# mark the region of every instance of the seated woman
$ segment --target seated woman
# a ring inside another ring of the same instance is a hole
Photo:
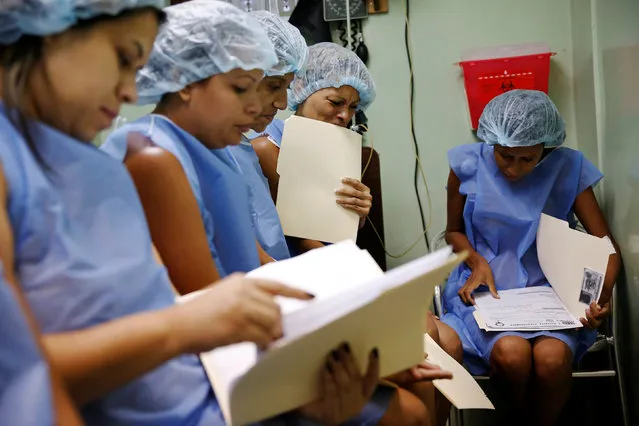
[[[4,270],[0,264],[0,339],[2,346],[0,353],[0,418],[5,425],[17,425],[47,426],[54,424],[76,426],[83,424],[67,393],[65,388],[58,375],[50,366],[41,344],[39,333],[22,296],[12,283],[4,277]],[[5,197],[4,188],[0,188],[0,196]]]
[[[374,81],[364,63],[352,52],[334,43],[318,43],[309,48],[308,67],[295,77],[289,92],[288,107],[300,116],[330,123],[345,128],[358,110],[364,111],[375,99],[376,94]],[[276,170],[284,122],[278,119],[273,121],[261,132],[262,136],[254,138],[251,143],[258,156],[261,168],[268,181],[272,199],[276,200],[279,177]],[[343,181],[344,187],[338,190],[336,202],[345,208],[356,212],[360,217],[360,228],[364,225],[372,204],[370,189],[360,181],[359,177],[345,177]],[[305,239],[290,239],[293,243],[292,251],[300,253],[324,246],[322,242]]]
[[[541,271],[536,250],[535,237],[542,212],[573,223],[575,214],[589,234],[613,239],[592,189],[603,176],[580,152],[560,147],[565,140],[565,126],[557,108],[543,92],[516,90],[498,96],[487,105],[481,117],[477,134],[484,142],[456,147],[449,152],[448,207],[447,240],[456,250],[471,252],[468,261],[452,273],[444,290],[445,322],[452,326],[462,338],[465,358],[471,372],[477,374],[489,373],[502,381],[516,408],[529,410],[527,414],[517,413],[519,417],[529,419],[531,425],[554,425],[570,393],[572,363],[580,358],[594,341],[596,328],[607,315],[613,286],[622,262],[618,253],[610,257],[601,298],[585,312],[584,330],[528,332],[485,332],[479,329],[473,317],[473,292],[483,285],[497,298],[500,290],[549,284]]]
[[[243,136],[240,144],[227,147],[230,153],[240,166],[241,172],[249,187],[252,219],[259,244],[274,260],[281,260],[290,257],[289,251],[276,208],[269,191],[269,186],[260,166],[258,158],[251,144],[249,135],[261,132],[273,121],[278,111],[287,109],[287,91],[295,76],[306,64],[308,49],[305,41],[297,28],[284,21],[277,15],[264,11],[257,11],[250,13],[267,33],[278,57],[278,64],[266,72],[257,89],[261,104],[261,112],[251,127],[252,131]]]
[[[151,241],[142,208],[127,170],[91,145],[99,131],[108,127],[123,103],[136,101],[135,73],[147,60],[160,24],[165,20],[161,0],[34,0],[27,2],[0,2],[0,136],[0,189],[0,260],[12,268],[5,273],[25,297],[44,335],[42,339],[52,366],[59,372],[88,425],[224,425],[220,409],[197,353],[233,343],[252,342],[263,348],[282,335],[281,313],[273,297],[278,294],[308,300],[311,296],[276,283],[250,280],[238,275],[222,280],[198,298],[177,306],[166,271],[154,261]],[[318,372],[322,386],[319,400],[273,421],[269,424],[339,424],[362,411],[377,385],[379,361],[373,350],[366,374],[361,375],[346,347],[327,357],[327,367]],[[40,366],[26,377],[17,379],[15,390],[45,384]],[[220,1],[195,0],[182,6],[200,14]],[[31,359],[14,359],[12,365],[38,363],[34,354]],[[32,393],[23,415],[34,414]],[[8,402],[25,395],[12,394]],[[74,424],[73,418],[60,424]]]
[[[297,115],[346,127],[358,110],[365,110],[375,99],[375,87],[372,77],[363,62],[352,52],[333,43],[320,43],[309,47],[307,66],[296,75],[289,92],[288,105]],[[273,201],[275,200],[279,178],[276,170],[283,128],[283,121],[273,119],[276,110],[286,107],[286,101],[264,105],[268,121],[273,121],[263,130],[264,124],[254,126],[254,130],[263,135],[252,140],[252,145],[259,158],[260,168],[267,177]],[[360,214],[362,226],[370,210],[372,199],[369,189],[357,179],[348,178],[344,180],[345,187],[338,191],[337,203]],[[462,359],[461,343],[452,329],[429,315],[425,330],[449,353],[458,360]],[[445,424],[451,407],[447,400],[438,394],[436,411],[437,424]],[[302,252],[323,246],[323,242],[308,240],[295,239],[295,248]],[[423,394],[423,390],[411,389],[415,394]],[[283,88],[279,88],[283,98]]]

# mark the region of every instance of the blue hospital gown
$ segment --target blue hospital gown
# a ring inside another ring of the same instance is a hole
[[[536,233],[542,212],[574,224],[573,206],[577,196],[600,181],[604,177],[595,166],[587,160],[581,152],[565,148],[558,148],[546,156],[531,173],[520,181],[512,183],[505,178],[498,168],[494,157],[494,148],[484,143],[476,143],[457,147],[449,151],[449,165],[461,182],[460,193],[467,197],[463,214],[466,235],[474,249],[487,260],[492,269],[497,290],[549,285],[541,270],[536,252]],[[473,316],[474,307],[465,305],[457,294],[470,276],[471,270],[466,264],[461,264],[450,276],[444,291],[444,313],[442,320],[456,330],[462,341],[466,363],[473,374],[486,374],[493,345],[502,337],[512,335],[530,339],[540,336],[550,336],[561,340],[569,346],[575,358],[579,359],[592,344],[596,336],[596,331],[584,329],[578,330],[527,332],[485,332],[479,328]]]

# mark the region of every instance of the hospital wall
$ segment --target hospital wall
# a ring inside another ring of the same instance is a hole
[[[411,0],[411,35],[415,84],[415,130],[430,193],[431,209],[429,234],[431,239],[445,227],[446,207],[445,187],[448,174],[447,151],[454,146],[475,141],[470,125],[461,70],[456,64],[465,49],[498,45],[537,42],[546,42],[557,54],[551,61],[550,95],[557,104],[567,124],[569,146],[577,147],[577,140],[573,78],[572,12],[570,0]],[[372,140],[381,157],[385,234],[388,251],[394,254],[402,252],[412,244],[421,233],[419,213],[413,186],[413,170],[414,156],[409,130],[409,71],[404,45],[404,9],[402,0],[390,0],[389,14],[370,16],[363,31],[370,54],[370,68],[378,87],[378,98],[368,111]],[[426,245],[422,242],[403,259],[389,259],[390,266],[403,263],[426,252]],[[421,185],[422,200],[428,199]]]

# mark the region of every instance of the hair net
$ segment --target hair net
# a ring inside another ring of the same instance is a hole
[[[364,110],[372,103],[375,97],[375,85],[371,76],[365,65],[355,53],[336,44],[328,42],[314,44],[308,48],[308,60],[306,68],[296,76],[289,93],[289,108],[294,110],[314,93],[322,89],[333,87],[337,88],[347,85],[352,87],[358,91],[360,98],[359,110]]]
[[[0,44],[9,45],[15,42],[24,35],[43,36],[55,34],[66,30],[81,21],[97,17],[101,15],[116,15],[128,9],[144,7],[154,7],[160,9],[163,5],[163,0],[0,0]]]
[[[308,48],[305,40],[298,29],[271,12],[263,11],[251,12],[251,16],[257,20],[265,31],[274,47],[279,62],[275,66],[265,71],[267,76],[276,75],[284,75],[292,72],[297,73],[303,68],[306,62],[308,52]]]
[[[246,70],[259,69],[268,70],[278,62],[272,45],[265,32],[255,19],[231,4],[220,1],[206,0],[191,0],[191,1],[166,8],[167,20],[156,39],[148,63],[137,75],[137,87],[139,94],[139,104],[157,103],[164,94],[177,92],[190,84],[239,68]]]
[[[509,147],[515,147],[532,146],[542,144],[546,147],[556,147],[562,145],[566,136],[564,122],[554,104],[546,94],[540,91],[526,90],[512,90],[493,99],[487,104],[480,118],[477,132],[477,136],[487,143],[492,145],[497,144]]]

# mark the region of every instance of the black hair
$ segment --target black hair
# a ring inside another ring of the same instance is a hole
[[[46,168],[46,165],[37,151],[26,114],[25,96],[30,75],[42,58],[44,38],[30,35],[24,35],[13,44],[5,46],[0,46],[0,67],[3,71],[0,83],[2,98],[6,108],[8,118],[17,130],[21,133],[30,149],[39,163]],[[117,15],[103,15],[90,19],[81,21],[71,29],[88,29],[99,23],[120,18],[148,8],[128,9]],[[154,9],[159,25],[163,25],[166,21],[166,15],[162,10]]]

